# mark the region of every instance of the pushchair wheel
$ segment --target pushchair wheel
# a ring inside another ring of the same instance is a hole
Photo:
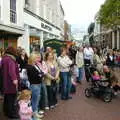
[[[112,94],[110,93],[105,93],[103,96],[103,101],[106,102],[111,102],[112,98]]]
[[[85,90],[85,96],[89,98],[90,97],[92,96],[91,89],[87,88]]]

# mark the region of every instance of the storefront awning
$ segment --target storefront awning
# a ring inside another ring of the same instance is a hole
[[[18,34],[16,35],[21,36],[23,33],[24,35],[24,29],[19,27],[8,26],[3,24],[0,24],[0,31],[9,32],[7,33]]]

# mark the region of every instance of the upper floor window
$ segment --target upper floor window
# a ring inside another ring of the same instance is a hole
[[[25,8],[29,8],[30,4],[30,1],[29,0],[25,0]]]
[[[16,0],[10,0],[10,22],[15,23],[17,22],[17,18],[16,9]]]

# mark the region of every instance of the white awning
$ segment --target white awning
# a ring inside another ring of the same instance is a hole
[[[22,35],[23,33],[24,35],[24,29],[19,27],[8,26],[0,23],[0,30],[13,33]]]

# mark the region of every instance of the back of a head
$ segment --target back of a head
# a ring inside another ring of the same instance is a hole
[[[13,47],[9,47],[5,50],[5,54],[9,54],[14,56],[15,58],[17,55],[17,50]]]

